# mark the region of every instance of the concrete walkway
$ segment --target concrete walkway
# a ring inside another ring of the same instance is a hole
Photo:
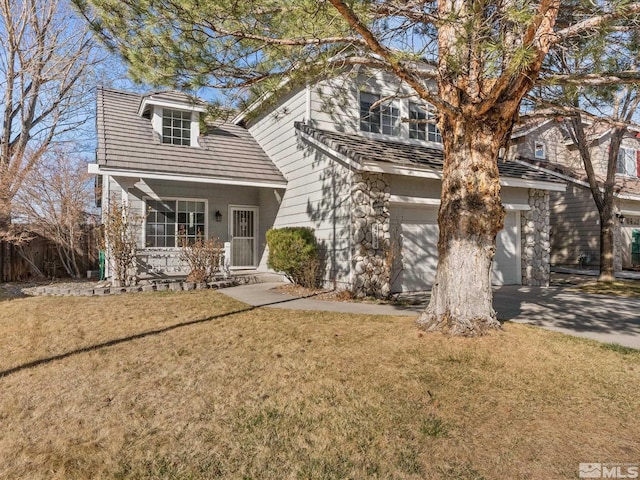
[[[494,289],[494,307],[500,320],[529,324],[568,334],[640,349],[640,299],[631,299],[601,295],[592,295],[572,291],[564,287],[536,287],[506,286]],[[275,308],[362,314],[405,315],[415,317],[424,309],[429,299],[429,291],[404,296],[404,300],[410,300],[413,305],[395,305],[354,302],[324,301],[313,297],[298,298],[272,289],[282,283],[270,282],[227,288],[220,292],[251,305]]]

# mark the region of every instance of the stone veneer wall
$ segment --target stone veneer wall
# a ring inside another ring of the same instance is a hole
[[[521,262],[522,284],[532,286],[548,286],[550,278],[550,253],[549,192],[530,188],[529,193],[529,202],[530,210],[521,212]]]
[[[352,261],[352,291],[358,297],[369,296],[380,298],[388,297],[391,289],[389,266],[386,258],[390,243],[390,213],[389,208],[390,186],[384,174],[364,172],[356,172],[353,176],[353,182],[351,191],[352,209],[351,215]]]

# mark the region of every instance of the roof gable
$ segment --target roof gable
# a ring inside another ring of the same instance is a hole
[[[172,175],[183,175],[209,179],[214,178],[235,181],[262,183],[287,183],[277,168],[245,128],[228,123],[218,123],[208,127],[199,138],[200,148],[167,144],[161,143],[159,136],[154,132],[150,120],[139,116],[138,112],[143,96],[135,93],[99,88],[97,95],[97,120],[98,140],[97,161],[100,168]]]
[[[157,105],[163,107],[173,108],[183,110],[202,112],[206,112],[206,103],[202,100],[196,97],[177,91],[160,91],[146,94],[142,96],[138,110],[138,115],[142,115],[151,105]]]

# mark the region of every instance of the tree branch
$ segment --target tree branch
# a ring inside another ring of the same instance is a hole
[[[570,74],[555,73],[545,74],[543,77],[539,77],[535,84],[540,85],[565,85],[588,86],[620,85],[640,83],[640,71],[622,71],[618,72],[591,74],[587,73],[583,74],[576,73]]]
[[[640,12],[640,2],[636,2],[624,6],[617,11],[605,14],[594,16],[553,33],[552,37],[550,41],[552,45],[559,43],[571,37],[593,30],[597,29],[612,21],[623,18],[631,14],[635,14]]]
[[[235,38],[259,41],[269,45],[290,46],[324,45],[345,43],[363,46],[367,44],[361,39],[357,37],[338,37],[316,38],[277,38],[254,34],[238,30],[234,31],[227,30],[217,27],[210,22],[208,25],[211,30],[223,36],[230,36]]]
[[[402,80],[411,86],[421,98],[431,103],[439,109],[456,110],[453,106],[445,102],[433,95],[417,76],[403,65],[395,58],[392,50],[380,43],[376,37],[371,31],[342,0],[328,0],[344,18],[351,27],[360,34],[373,53],[378,55],[388,63],[391,70]]]

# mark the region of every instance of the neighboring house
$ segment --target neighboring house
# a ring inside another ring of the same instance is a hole
[[[237,251],[248,248],[235,241],[234,212],[256,212],[260,219],[249,233],[257,245],[251,262],[232,262],[232,266],[267,269],[263,238],[268,227],[312,226],[322,249],[324,283],[337,288],[348,288],[362,295],[385,295],[391,292],[427,289],[433,284],[437,259],[437,213],[440,197],[443,155],[440,134],[432,124],[402,122],[402,118],[428,119],[433,113],[428,106],[403,95],[410,92],[385,75],[350,72],[306,87],[295,88],[278,98],[261,99],[231,122],[200,136],[200,146],[165,145],[160,123],[166,109],[192,111],[192,126],[201,111],[173,94],[136,95],[105,90],[99,93],[98,123],[101,140],[95,172],[110,176],[110,190],[102,195],[106,203],[111,192],[121,192],[140,213],[150,212],[141,236],[141,253],[148,255],[161,248],[170,249],[167,229],[164,245],[150,244],[147,235],[156,231],[158,215],[152,212],[167,200],[186,201],[208,199],[204,206],[209,222],[205,230],[225,241],[230,240],[232,259],[239,258]],[[504,229],[499,234],[493,272],[494,284],[548,285],[549,276],[549,192],[564,191],[564,181],[521,162],[499,162],[503,200],[507,213]],[[228,211],[222,224],[212,221],[213,210]],[[144,137],[135,156],[130,152],[139,134]],[[115,138],[120,137],[118,154],[108,153]],[[398,94],[397,98],[371,108],[379,99]],[[248,153],[261,170],[246,167]],[[164,104],[165,97],[175,100],[171,105]]]
[[[550,197],[551,213],[551,264],[559,266],[598,267],[600,258],[600,237],[599,214],[590,190],[580,155],[563,124],[562,119],[550,119],[542,121],[538,120],[522,127],[513,134],[509,156],[535,166],[545,173],[554,175],[567,182],[566,192],[552,192]],[[640,157],[640,132],[631,131],[623,140],[617,164],[614,199],[616,219],[614,237],[614,267],[616,271],[640,267]],[[585,130],[591,133],[589,137],[592,160],[597,179],[601,184],[605,179],[610,137],[606,129],[590,132],[594,128],[585,124]]]

